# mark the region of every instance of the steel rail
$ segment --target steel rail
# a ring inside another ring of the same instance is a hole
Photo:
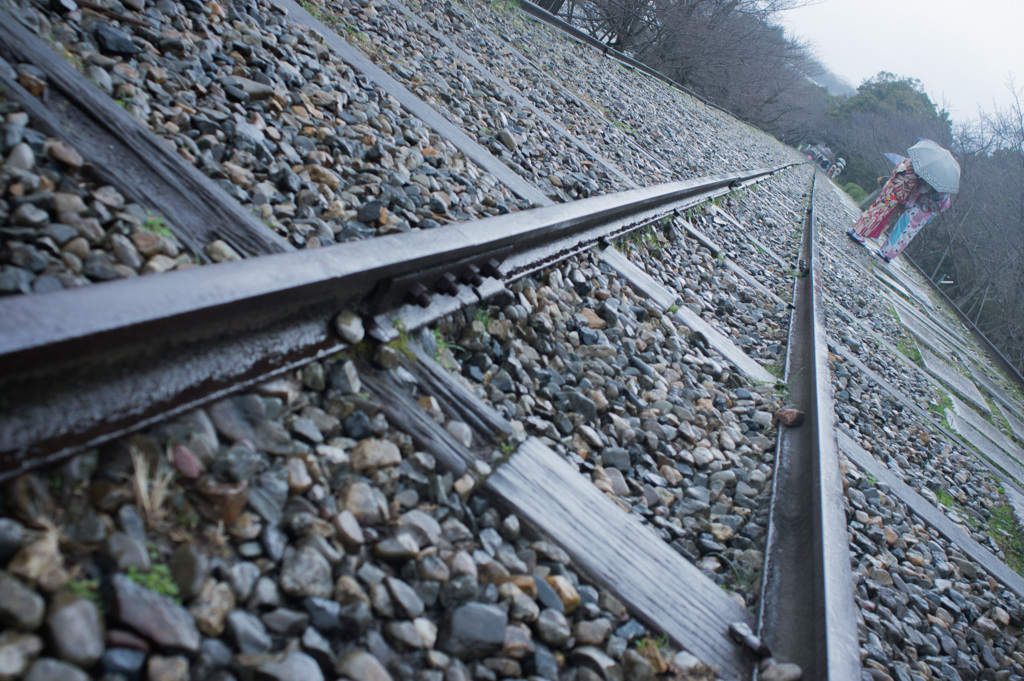
[[[908,254],[902,256],[911,264],[943,299],[954,312],[963,325],[970,331],[975,338],[1017,385],[1020,389],[1024,391],[1024,376],[1017,369],[988,338],[953,301],[927,274]]]
[[[786,368],[790,402],[806,415],[803,422],[792,427],[780,426],[759,621],[760,634],[778,660],[800,665],[805,679],[829,679],[833,681],[859,681],[861,676],[856,607],[854,601],[843,494],[821,297],[823,272],[815,236],[814,183],[806,215],[799,264],[800,276],[794,283],[794,310],[791,321]]]
[[[461,307],[501,290],[501,285],[615,236],[786,168],[793,164],[667,184],[439,228],[283,254],[44,294],[0,299],[0,479],[62,458],[346,347],[331,329],[330,320],[343,308],[354,309],[369,319],[424,306],[435,313],[410,320],[409,330],[434,320],[445,303]]]

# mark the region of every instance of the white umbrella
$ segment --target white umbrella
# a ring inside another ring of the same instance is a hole
[[[937,191],[947,193],[956,193],[959,187],[960,167],[949,151],[931,140],[923,139],[908,149],[914,171]]]

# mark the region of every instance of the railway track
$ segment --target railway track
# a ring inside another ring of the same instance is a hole
[[[748,146],[769,164],[694,176],[715,152],[692,157],[643,106],[615,120],[589,93],[531,65],[533,46],[500,38],[511,28],[552,40],[544,27],[468,5],[297,5],[284,3],[185,7],[169,36],[156,15],[106,5],[19,10],[50,36],[86,35],[104,45],[96,20],[114,18],[131,46],[158,53],[202,29],[235,48],[198,60],[203,69],[233,63],[235,72],[193,90],[206,98],[219,87],[232,105],[190,99],[168,86],[134,89],[122,66],[110,91],[140,95],[122,106],[82,80],[78,67],[111,67],[100,56],[64,58],[12,19],[0,26],[8,130],[41,158],[6,179],[8,207],[51,214],[5,226],[9,274],[43,246],[61,253],[60,229],[34,234],[57,217],[51,186],[85,200],[73,226],[93,218],[92,255],[107,249],[124,263],[125,240],[158,242],[167,272],[47,293],[47,287],[102,281],[99,267],[40,268],[0,300],[0,473],[7,481],[3,585],[25,612],[5,612],[4,648],[31,674],[178,673],[181,678],[655,678],[918,678],[1008,678],[1022,670],[1016,629],[1024,620],[1003,510],[1021,490],[1013,422],[1018,396],[987,377],[981,403],[1006,412],[1003,432],[959,404],[952,428],[915,404],[966,389],[938,364],[918,366],[890,346],[899,320],[965,355],[966,341],[899,266],[880,272],[842,242],[847,208],[828,183],[762,140]],[[302,95],[274,104],[283,92],[237,74],[269,46],[309,71]],[[615,73],[685,119],[685,136],[710,117],[638,72]],[[304,163],[276,164],[235,140],[222,158],[202,155],[241,130],[284,155],[309,148]],[[410,66],[425,56],[462,88],[460,100]],[[555,44],[581,73],[604,69],[599,52]],[[353,87],[311,90],[325,68]],[[487,97],[518,107],[518,124],[508,124]],[[542,91],[565,108],[545,112],[535,94]],[[72,646],[71,632],[84,620],[93,633]],[[396,197],[375,180],[387,176],[392,186],[418,188]],[[449,26],[464,26],[473,40],[454,41]],[[423,176],[393,171],[396,158]],[[104,639],[97,602],[109,608]],[[403,144],[377,141],[399,129]],[[864,289],[863,276],[890,293]]]

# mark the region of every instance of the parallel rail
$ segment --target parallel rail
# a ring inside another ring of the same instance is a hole
[[[801,426],[780,428],[772,498],[772,505],[760,617],[762,637],[777,657],[800,665],[806,679],[857,680],[861,673],[857,626],[857,611],[853,596],[848,539],[835,428],[835,412],[831,391],[822,302],[821,263],[815,236],[813,189],[806,216],[799,265],[800,275],[794,283],[794,311],[791,319],[786,371],[790,400],[806,416]]]
[[[48,294],[44,305],[34,296],[0,300],[0,317],[6,321],[0,338],[0,479],[57,460],[347,347],[332,331],[330,321],[343,307],[378,320],[375,337],[386,342],[398,333],[388,320],[398,319],[408,331],[499,291],[505,283],[612,238],[777,172],[789,165],[646,188],[436,229],[175,272]]]
[[[2,477],[54,461],[349,347],[332,329],[331,320],[342,308],[358,311],[379,341],[396,337],[395,321],[408,332],[501,290],[511,281],[740,186],[757,183],[788,165],[632,191],[435,229],[141,278],[57,293],[0,300],[0,316],[10,321],[0,336],[0,394],[4,394],[0,432]],[[808,263],[809,275],[796,281],[787,370],[794,402],[809,415],[806,424],[780,434],[759,633],[777,659],[801,665],[805,678],[857,679],[860,671],[854,608],[820,304],[817,299],[819,261],[813,235],[813,211],[809,208],[800,263]],[[735,672],[747,664],[726,646],[716,658]],[[706,594],[697,574],[678,588]]]

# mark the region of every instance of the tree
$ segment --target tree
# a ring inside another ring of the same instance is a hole
[[[892,166],[884,157],[885,153],[907,154],[905,150],[920,138],[931,139],[948,148],[952,142],[951,125],[948,113],[938,108],[923,91],[917,79],[900,77],[888,72],[881,72],[858,87],[856,96],[836,99],[837,105],[830,117],[827,140],[831,147],[848,161],[843,179],[854,182],[869,192],[876,188],[876,178],[888,175]]]
[[[809,119],[824,109],[828,95],[809,82],[809,77],[821,72],[821,67],[811,58],[805,45],[787,38],[783,29],[770,22],[779,11],[804,4],[805,0],[590,0],[583,2],[570,0],[561,6],[564,15],[599,40],[618,50],[626,52],[707,99],[731,111],[741,118],[780,136],[805,127],[791,122]]]
[[[948,292],[957,304],[972,317],[995,345],[1019,367],[1024,367],[1024,271],[1020,264],[1024,261],[1024,115],[1020,93],[1011,82],[1007,84],[1014,96],[1010,108],[980,117],[978,121],[957,128],[953,147],[960,161],[962,170],[960,190],[950,211],[942,215],[911,244],[910,254],[936,275],[948,274],[953,280]]]

